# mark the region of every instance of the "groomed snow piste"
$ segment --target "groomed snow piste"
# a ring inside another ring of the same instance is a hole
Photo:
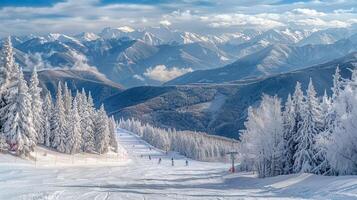
[[[8,155],[0,154],[0,199],[58,199],[62,200],[67,199],[121,199],[125,200],[136,199],[275,199],[357,199],[357,176],[326,177],[309,174],[300,174],[261,179],[256,178],[254,174],[248,173],[228,174],[229,163],[215,163],[201,162],[189,160],[189,166],[185,166],[185,157],[172,153],[167,155],[163,152],[153,148],[135,135],[124,130],[118,130],[118,140],[121,146],[126,149],[126,153],[123,149],[119,154],[111,153],[101,156],[82,154],[71,156],[52,152],[42,148],[37,148],[33,156],[37,157],[37,162],[24,160]],[[162,158],[162,163],[158,164],[158,158]],[[174,167],[170,159],[174,157]]]

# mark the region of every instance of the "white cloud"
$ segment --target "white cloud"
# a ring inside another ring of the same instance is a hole
[[[74,65],[70,68],[78,70],[84,70],[89,71],[98,72],[97,68],[89,65],[86,57],[85,56],[74,51],[69,51],[73,59],[74,57]]]
[[[313,9],[301,8],[295,8],[297,9],[293,9],[292,12],[294,13],[303,15],[308,16],[314,16],[312,17],[321,16],[326,16],[326,14],[322,12],[319,12]]]
[[[108,26],[117,27],[125,25],[129,25],[135,28],[141,28],[147,26],[155,26],[159,23],[169,25],[174,29],[204,33],[208,31],[222,30],[222,29],[238,31],[242,28],[256,28],[265,29],[288,25],[294,28],[311,28],[314,24],[320,26],[315,28],[332,27],[345,27],[349,25],[357,19],[356,6],[354,1],[341,0],[337,1],[321,1],[317,0],[305,2],[279,4],[277,0],[264,0],[260,1],[242,0],[228,0],[206,1],[210,3],[204,6],[200,5],[199,0],[165,1],[165,3],[156,3],[151,5],[134,3],[114,3],[105,5],[101,4],[101,0],[66,0],[47,7],[0,7],[0,27],[7,27],[5,28],[0,28],[0,36],[3,36],[15,34],[19,35],[31,33],[40,34],[51,32],[57,32],[69,34],[73,34],[84,31],[97,32],[101,29]]]
[[[47,68],[53,68],[50,63],[47,62],[42,59],[42,54],[40,53],[33,53],[35,54],[27,53],[29,54],[25,54],[24,58],[25,58],[24,62],[27,68],[31,68],[35,67],[39,70]]]
[[[333,11],[334,13],[338,14],[353,13],[355,10],[355,8],[351,7],[353,8],[347,9],[337,9]]]
[[[164,20],[160,21],[161,26],[162,25],[169,26],[171,25],[171,22],[167,20]]]
[[[338,28],[348,27],[352,24],[350,23],[337,20],[334,20],[326,21],[319,18],[308,18],[306,19],[301,19],[294,22],[296,24],[302,26],[318,27],[325,28],[340,27]]]
[[[202,21],[209,22],[209,26],[216,28],[224,27],[239,26],[259,26],[262,28],[272,28],[282,26],[284,26],[284,23],[276,20],[271,16],[277,17],[275,15],[271,15],[269,18],[268,15],[260,15],[262,16],[256,15],[234,14],[223,14],[221,15],[213,15],[209,17],[207,17],[201,18]]]
[[[143,76],[145,76],[153,80],[156,80],[162,82],[168,81],[173,79],[186,73],[194,71],[191,69],[193,68],[185,68],[181,69],[176,67],[170,68],[168,68],[164,65],[158,65],[153,68],[151,68],[147,69]]]

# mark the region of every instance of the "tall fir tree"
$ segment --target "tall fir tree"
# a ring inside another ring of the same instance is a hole
[[[42,113],[43,113],[42,108],[43,101],[41,97],[41,93],[42,89],[39,86],[39,82],[36,67],[33,70],[32,75],[30,81],[29,92],[31,96],[31,107],[33,114],[33,121],[34,129],[36,133],[36,138],[38,143],[40,144],[44,144],[44,133],[42,128],[43,122],[44,121]]]
[[[340,71],[339,66],[337,66],[335,72],[335,74],[333,76],[333,87],[331,88],[332,90],[332,100],[334,101],[340,94],[341,90],[343,86],[343,82],[342,78],[340,74]]]
[[[109,128],[108,119],[107,115],[104,108],[104,105],[101,105],[101,106],[98,112],[97,112],[95,124],[96,138],[96,151],[100,154],[102,154],[108,152],[110,132]]]
[[[68,87],[67,82],[65,82],[64,87],[63,98],[65,113],[68,116],[69,115],[71,111],[72,101],[72,96],[71,92]]]
[[[319,102],[316,96],[316,92],[312,83],[311,78],[310,80],[307,91],[306,101],[303,105],[303,115],[302,113],[303,118],[301,127],[298,130],[296,139],[297,147],[296,152],[294,158],[295,158],[294,171],[297,172],[312,172],[317,165],[317,161],[315,159],[315,137],[320,133],[321,129],[319,129],[321,122],[321,115]]]
[[[13,49],[10,37],[8,37],[5,41],[1,52],[2,56],[1,67],[0,66],[1,71],[0,98],[0,133],[4,131],[2,126],[13,111],[12,105],[15,104],[15,97],[18,92],[19,69],[14,57]]]
[[[109,119],[108,124],[109,122],[109,128],[110,132],[109,139],[110,140],[109,144],[113,149],[114,152],[117,152],[118,150],[118,145],[115,133],[116,127],[115,121],[113,116],[109,117],[111,118],[107,118]]]
[[[293,171],[294,161],[295,148],[294,143],[295,145],[294,136],[294,129],[296,121],[295,120],[296,115],[295,112],[293,101],[291,95],[289,94],[288,96],[284,107],[285,107],[283,114],[284,126],[284,147],[285,151],[284,162],[284,174],[289,174]]]
[[[31,97],[28,91],[28,87],[26,81],[24,80],[22,71],[20,70],[17,85],[17,93],[14,94],[14,103],[10,105],[9,110],[8,116],[4,124],[4,132],[11,144],[13,150],[15,150],[18,155],[28,156],[31,151],[33,151],[36,144],[36,139],[33,122],[33,117],[31,109]]]
[[[66,118],[64,105],[63,101],[62,88],[61,84],[59,81],[57,91],[55,108],[54,111],[53,124],[54,122],[53,132],[54,138],[52,143],[52,147],[56,149],[60,152],[66,152],[67,135],[66,130],[67,125],[66,124]]]
[[[42,130],[44,141],[44,143],[43,144],[48,147],[49,147],[53,146],[51,144],[53,140],[54,137],[52,133],[53,133],[51,123],[53,119],[53,113],[54,109],[53,107],[52,98],[50,92],[48,92],[45,97],[45,99],[43,105],[42,113],[43,119]]]
[[[292,123],[293,127],[290,129],[290,133],[287,133],[291,136],[288,142],[288,148],[290,152],[291,156],[292,154],[293,156],[292,160],[289,160],[289,169],[290,173],[294,171],[295,163],[295,156],[297,148],[298,132],[302,125],[305,102],[304,101],[305,97],[302,91],[300,82],[297,82],[296,84],[294,93],[292,99],[292,111],[293,109],[292,115],[293,113],[291,125]]]
[[[67,142],[67,146],[66,153],[74,154],[80,152],[81,148],[82,141],[81,130],[80,131],[81,126],[80,116],[79,117],[77,100],[76,97],[73,101],[73,103],[70,114],[69,113],[70,118],[68,134]]]
[[[81,122],[83,143],[83,151],[86,152],[95,152],[96,149],[95,144],[94,124],[94,117],[95,117],[94,113],[94,109],[91,102],[87,99],[84,89],[83,89],[81,94],[82,100],[82,110],[81,108],[82,117]]]
[[[13,54],[13,50],[10,37],[8,37],[5,41],[2,48],[1,47],[0,58],[0,93],[2,93],[6,88],[9,83],[11,74],[11,69],[15,63],[14,61]]]

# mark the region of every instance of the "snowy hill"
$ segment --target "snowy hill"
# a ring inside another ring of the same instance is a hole
[[[189,166],[185,166],[185,157],[175,154],[165,155],[163,152],[151,147],[132,133],[122,130],[118,134],[118,140],[128,153],[129,161],[119,161],[112,163],[104,161],[87,159],[87,162],[91,161],[91,165],[62,165],[64,160],[56,165],[46,166],[42,162],[38,163],[17,159],[15,163],[14,157],[0,154],[0,173],[1,177],[0,194],[0,199],[137,199],[147,198],[152,199],[258,199],[355,199],[357,192],[356,176],[325,177],[308,174],[302,174],[288,175],[262,179],[257,178],[254,174],[241,172],[234,174],[228,174],[229,163],[211,163],[189,160]],[[175,166],[171,166],[171,157],[173,157]],[[159,157],[163,158],[161,164],[157,163]],[[147,159],[150,154],[152,160]],[[73,160],[68,160],[70,164]]]
[[[92,71],[72,70],[43,70],[38,72],[40,82],[40,86],[46,90],[49,90],[52,94],[52,96],[55,96],[55,91],[57,90],[58,82],[66,83],[74,94],[77,90],[81,91],[83,87],[86,91],[90,91],[96,104],[99,106],[99,104],[102,100],[111,95],[115,94],[124,90],[122,86],[109,80],[101,74],[97,72]],[[29,79],[31,74],[30,72],[25,73],[25,78]]]
[[[152,124],[162,127],[173,127],[179,130],[195,130],[228,137],[235,138],[239,137],[239,130],[243,128],[243,124],[246,119],[247,108],[251,105],[257,105],[261,99],[262,94],[277,95],[285,100],[288,94],[293,92],[296,81],[301,81],[304,90],[306,88],[309,78],[312,77],[318,94],[322,94],[325,89],[329,92],[332,85],[331,77],[334,72],[337,65],[340,65],[342,76],[346,77],[350,76],[349,68],[353,68],[357,60],[357,54],[353,53],[348,56],[323,64],[292,72],[263,78],[240,81],[222,84],[199,84],[175,86],[149,87],[151,86],[131,88],[108,98],[103,101],[107,107],[108,112],[115,115],[118,119],[122,117],[128,118],[133,117]]]
[[[351,53],[357,51],[356,45],[357,43],[356,37],[354,35],[349,38],[340,40],[332,44],[322,45],[307,45],[299,47],[283,44],[278,44],[270,45],[257,52],[239,59],[235,62],[224,67],[220,68],[205,70],[201,70],[186,74],[170,81],[166,84],[170,85],[200,83],[221,83],[252,78],[267,76],[279,73],[283,73],[308,67],[314,65],[327,62]]]

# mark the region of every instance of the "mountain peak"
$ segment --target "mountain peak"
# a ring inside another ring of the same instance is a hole
[[[74,37],[78,39],[81,41],[93,41],[99,39],[100,37],[94,33],[90,32],[83,32],[79,34]]]

